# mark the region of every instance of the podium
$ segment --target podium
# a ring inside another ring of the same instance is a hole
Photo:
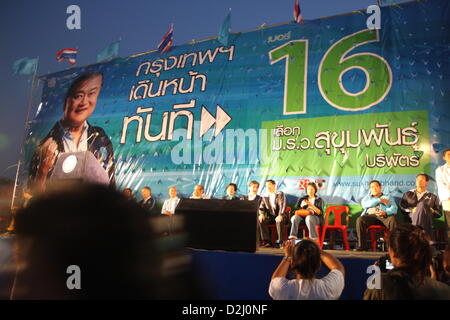
[[[107,172],[106,171],[95,157],[90,151],[83,151],[79,152],[71,152],[63,153],[58,157],[50,177],[51,183],[69,181],[75,181],[87,183],[106,185],[110,185],[110,180]]]
[[[200,249],[217,250],[255,252],[257,248],[258,237],[257,232],[257,217],[259,204],[257,201],[239,200],[194,199],[181,199],[175,211],[175,215],[183,216],[184,226],[187,233],[187,237],[186,246]]]

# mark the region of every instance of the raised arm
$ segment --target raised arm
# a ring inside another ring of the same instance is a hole
[[[330,254],[324,251],[321,251],[321,260],[330,270],[334,270],[336,269],[340,271],[345,277],[345,269],[341,262]]]
[[[284,249],[285,253],[284,257],[280,262],[278,266],[272,275],[272,279],[279,277],[285,278],[286,276],[292,261],[293,254],[293,250],[295,245],[293,241],[286,241],[284,245]]]

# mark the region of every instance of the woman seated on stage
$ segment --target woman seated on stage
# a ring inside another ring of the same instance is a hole
[[[298,229],[299,225],[304,221],[308,229],[311,240],[318,241],[318,236],[316,228],[317,225],[323,225],[323,209],[324,203],[323,199],[317,196],[317,187],[315,183],[312,182],[307,184],[307,195],[299,199],[296,205],[296,209],[295,213],[291,218],[291,222],[292,224],[289,239],[297,239]]]
[[[391,262],[394,268],[388,272],[381,274],[379,288],[369,289],[365,290],[364,300],[427,300],[450,299],[450,287],[443,283],[429,277],[428,274],[432,260],[432,249],[429,243],[431,238],[418,226],[414,226],[409,224],[405,224],[398,227],[391,232],[388,239],[388,251]]]
[[[275,300],[338,300],[344,288],[345,280],[345,271],[344,267],[340,261],[329,254],[321,250],[314,241],[304,240],[295,246],[294,240],[290,240],[285,243],[285,256],[282,260],[277,268],[273,273],[269,288],[269,294]],[[317,273],[321,267],[321,261],[331,270],[326,276],[320,279],[315,278]],[[290,266],[295,272],[296,279],[291,280],[285,278]]]

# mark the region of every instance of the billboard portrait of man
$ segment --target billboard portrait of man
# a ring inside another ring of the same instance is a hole
[[[92,153],[99,163],[107,173],[109,178],[110,184],[114,186],[115,182],[115,177],[114,156],[112,143],[105,132],[101,127],[93,126],[87,121],[95,110],[97,102],[103,83],[103,74],[95,71],[90,71],[81,75],[73,81],[67,91],[64,102],[63,113],[62,119],[57,122],[44,139],[40,142],[35,151],[30,163],[28,185],[36,191],[44,191],[47,180],[51,175],[58,157],[63,153],[88,151]]]

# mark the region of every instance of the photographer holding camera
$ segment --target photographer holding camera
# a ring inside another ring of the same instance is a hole
[[[297,245],[294,240],[290,240],[284,243],[285,255],[277,268],[273,273],[269,288],[269,294],[275,300],[338,300],[344,288],[344,281],[345,271],[344,267],[340,261],[329,254],[321,250],[315,242],[308,240],[299,241]],[[315,278],[321,267],[322,262],[331,270],[326,276],[320,279]],[[294,270],[296,278],[289,281],[286,276],[290,267]]]
[[[367,289],[364,294],[364,300],[425,300],[450,299],[450,288],[446,285],[428,276],[428,272],[432,261],[432,251],[429,242],[430,238],[420,227],[406,224],[396,228],[389,236],[388,243],[388,249],[389,259],[393,266],[392,270],[381,274],[381,289]],[[380,262],[380,269],[384,272],[387,268]]]

